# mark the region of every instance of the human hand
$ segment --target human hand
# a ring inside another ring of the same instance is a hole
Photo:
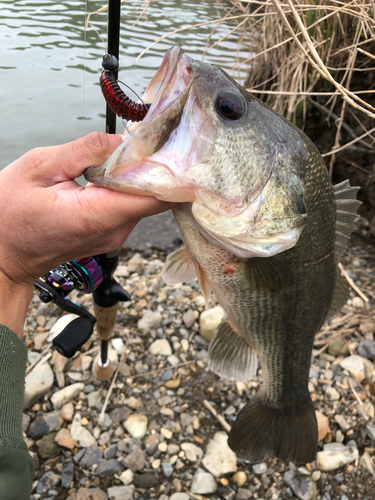
[[[112,191],[93,185],[83,188],[73,180],[80,176],[88,166],[101,166],[121,142],[120,136],[100,133],[92,133],[78,140],[59,146],[39,148],[30,151],[0,172],[0,272],[13,282],[20,285],[32,285],[36,279],[57,265],[71,260],[114,250],[122,245],[136,224],[141,218],[167,210],[169,205],[154,198],[129,195]]]

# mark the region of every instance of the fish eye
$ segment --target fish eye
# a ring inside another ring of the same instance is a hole
[[[231,120],[237,120],[242,117],[245,111],[245,105],[244,101],[241,96],[232,92],[223,92],[218,95],[216,102],[216,108],[219,113],[223,118]]]

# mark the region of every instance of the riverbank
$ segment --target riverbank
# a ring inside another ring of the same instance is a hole
[[[69,361],[51,350],[51,333],[62,328],[62,310],[50,304],[44,304],[34,295],[26,323],[25,339],[29,352],[29,362],[37,364],[28,374],[36,380],[27,385],[28,391],[40,389],[40,377],[48,384],[36,400],[30,399],[24,418],[25,438],[37,464],[32,499],[107,500],[144,499],[177,500],[200,499],[273,499],[370,500],[374,498],[373,460],[375,447],[374,408],[375,390],[375,298],[374,294],[375,268],[375,249],[357,239],[342,262],[345,269],[368,300],[361,299],[353,290],[351,299],[341,312],[318,334],[311,366],[309,388],[319,415],[320,435],[318,461],[299,468],[274,458],[253,467],[235,456],[226,445],[226,433],[239,409],[261,388],[261,373],[247,384],[229,382],[221,379],[208,370],[208,326],[204,324],[204,302],[196,282],[168,287],[159,276],[167,251],[147,246],[141,254],[130,248],[125,250],[116,276],[132,295],[132,302],[122,305],[116,326],[116,338],[111,343],[111,357],[119,369],[115,381],[99,382],[92,376],[91,367],[100,345],[93,337],[82,352]],[[76,295],[75,299],[86,307],[92,308],[92,297]]]

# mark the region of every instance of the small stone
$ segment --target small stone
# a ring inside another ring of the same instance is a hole
[[[217,326],[219,325],[225,314],[224,310],[221,306],[217,306],[210,309],[203,311],[200,316],[199,320],[200,330],[200,334],[206,341],[210,342],[214,336],[216,331]]]
[[[232,478],[235,483],[238,487],[241,487],[246,483],[247,479],[246,473],[242,471],[239,471],[235,473]]]
[[[136,253],[129,261],[127,265],[128,271],[130,273],[134,273],[143,274],[145,269],[145,261],[142,257],[140,253]]]
[[[254,473],[259,475],[264,474],[267,472],[267,464],[265,463],[261,463],[257,464],[254,464],[252,467],[252,469]]]
[[[22,418],[22,431],[26,433],[29,427],[30,421],[30,416],[27,414],[23,413]]]
[[[176,389],[180,386],[181,382],[181,379],[171,379],[165,383],[165,387],[169,389]]]
[[[136,445],[134,445],[130,454],[128,454],[126,458],[123,460],[123,464],[128,468],[135,472],[140,470],[145,466],[146,462],[144,455],[140,447]]]
[[[120,474],[119,478],[121,482],[125,485],[128,485],[132,483],[134,479],[134,474],[132,470],[130,469],[128,469],[126,470]]]
[[[375,360],[375,341],[373,340],[364,340],[359,344],[358,349],[358,354],[362,357],[369,359],[373,361]]]
[[[327,445],[324,446],[323,451],[317,452],[317,468],[324,471],[330,471],[335,470],[344,465],[348,464],[352,462],[358,458],[358,449],[354,447],[346,447],[340,443],[334,443],[340,446],[340,449],[337,445],[335,450],[331,447],[327,448]]]
[[[359,383],[365,378],[365,369],[363,361],[361,357],[357,355],[352,355],[346,358],[345,358],[340,362],[340,366],[345,370],[349,372],[352,377]]]
[[[171,439],[173,436],[173,432],[170,430],[164,427],[162,427],[160,431],[161,434],[167,439]]]
[[[200,468],[198,468],[195,473],[192,481],[191,488],[191,492],[195,494],[200,494],[202,495],[215,493],[217,489],[217,485],[215,479],[212,474],[209,473]]]
[[[168,454],[172,456],[173,455],[178,454],[180,450],[180,447],[177,445],[173,444],[169,444],[167,448],[167,450]]]
[[[177,493],[173,493],[169,498],[169,500],[189,500],[190,498],[188,494],[180,492],[175,492]]]
[[[190,328],[194,323],[196,319],[194,312],[192,309],[190,309],[184,313],[182,318],[184,323],[187,328]]]
[[[162,470],[164,474],[165,477],[170,477],[173,473],[173,465],[169,462],[162,462],[161,464]]]
[[[127,404],[131,409],[138,410],[142,408],[143,408],[143,402],[139,399],[136,398],[132,396],[128,399]]]
[[[116,458],[117,453],[118,449],[118,445],[117,444],[113,444],[104,450],[104,458],[109,459]]]
[[[167,339],[157,339],[150,345],[149,350],[150,354],[154,356],[170,356],[172,353],[172,349],[170,344]]]
[[[108,497],[106,493],[99,488],[79,488],[79,489],[76,494],[72,495],[71,495],[66,499],[69,500],[108,500]]]
[[[321,472],[320,470],[316,470],[314,471],[313,471],[311,476],[313,480],[314,482],[315,480],[315,482],[320,480],[321,476]]]
[[[369,438],[373,441],[375,441],[375,427],[373,425],[369,424],[366,427],[366,433]]]
[[[136,439],[141,439],[146,435],[147,429],[148,420],[146,416],[142,414],[135,413],[135,414],[130,415],[124,424],[125,429],[129,432],[130,435]]]
[[[75,445],[73,439],[69,430],[65,428],[63,428],[56,434],[55,439],[56,443],[60,446],[69,449],[73,449]]]
[[[111,343],[113,347],[120,356],[123,354],[126,348],[124,343],[122,339],[120,338],[113,338],[111,341]]]
[[[318,411],[315,411],[316,415],[318,427],[318,441],[319,441],[323,440],[326,436],[329,430],[329,420],[325,415]]]
[[[50,334],[49,335],[49,332],[45,333],[40,333],[36,335],[35,336],[33,340],[34,342],[34,349],[38,351],[39,351],[42,349],[45,342]]]
[[[119,462],[115,459],[111,459],[106,461],[101,461],[95,471],[95,475],[99,475],[98,476],[103,478],[105,477],[109,477],[124,470],[124,466]]]
[[[358,308],[364,308],[365,305],[363,300],[359,297],[354,297],[352,300],[352,306]]]
[[[360,458],[359,463],[360,466],[364,469],[370,472],[371,474],[375,475],[375,471],[373,465],[371,457],[369,454],[370,453],[365,452]]]
[[[346,419],[343,415],[335,415],[335,419],[336,423],[340,426],[341,429],[345,434],[351,427],[350,423],[349,425]]]
[[[188,413],[183,412],[182,414],[181,412],[180,418],[181,424],[184,428],[189,425],[192,424],[193,420],[193,416]]]
[[[117,424],[127,419],[131,413],[131,412],[128,407],[123,406],[121,407],[115,408],[110,414],[112,421]]]
[[[341,353],[345,346],[345,341],[341,339],[336,339],[330,343],[328,348],[328,352],[330,355],[337,356]]]
[[[200,461],[202,459],[203,455],[203,450],[197,446],[195,444],[186,442],[181,444],[181,449],[185,452],[187,459],[191,461],[192,462]]]
[[[311,500],[313,496],[313,485],[312,480],[308,477],[301,475],[296,471],[287,471],[283,477],[284,482],[291,488],[296,496],[301,500]]]
[[[202,461],[203,464],[210,473],[217,477],[230,472],[235,472],[237,469],[235,453],[229,448],[227,441],[227,434],[224,432],[217,432],[209,442],[206,449],[206,453]]]
[[[49,458],[52,454],[53,454],[60,450],[54,440],[54,435],[52,434],[45,434],[40,440],[36,441],[36,444],[38,452],[39,457],[43,459]]]
[[[151,330],[155,329],[160,325],[162,318],[160,312],[155,312],[144,308],[142,318],[138,322],[137,326],[139,331],[144,334],[148,334]]]
[[[134,486],[113,486],[109,488],[108,488],[107,492],[108,494],[108,498],[112,500],[133,500]]]
[[[237,494],[235,498],[237,500],[245,500],[249,499],[253,497],[253,491],[249,489],[241,488],[239,488]]]
[[[74,407],[72,403],[70,402],[63,405],[60,410],[60,413],[62,417],[65,421],[69,422],[72,420],[74,413]]]
[[[43,475],[39,481],[37,486],[36,491],[38,494],[42,494],[46,492],[50,489],[60,484],[61,478],[60,476],[56,474],[52,471],[48,471]]]
[[[43,363],[45,364],[36,367],[26,376],[25,385],[25,391],[23,407],[25,409],[29,408],[42,396],[52,388],[54,380],[54,376],[53,372],[49,363]]]
[[[71,433],[72,437],[76,446],[85,448],[88,447],[92,447],[96,445],[96,440],[94,436],[90,433],[88,429],[80,425],[81,420],[79,417],[79,425],[74,426],[74,428],[72,424]],[[73,421],[74,423],[74,418]]]
[[[145,438],[144,442],[148,455],[153,455],[156,450],[159,443],[159,439],[157,435],[155,434],[150,434]]]
[[[103,418],[99,420],[98,425],[103,429],[108,429],[113,423],[113,422],[109,414],[105,413],[104,412]],[[86,425],[88,424],[88,420],[86,418],[85,420],[85,424],[82,419],[82,425]]]
[[[325,394],[328,400],[331,401],[336,401],[340,399],[340,393],[334,387],[328,386],[325,392]]]
[[[115,277],[125,277],[125,278],[129,277],[129,271],[126,265],[120,264],[117,268],[114,274]]]
[[[99,464],[102,461],[103,453],[101,449],[96,447],[88,447],[84,450],[83,450],[75,455],[74,460],[79,463],[82,468],[88,468],[95,464]]]
[[[73,462],[69,462],[67,466],[63,469],[61,477],[61,486],[66,489],[70,488],[74,475],[74,466]]]
[[[33,437],[40,437],[47,432],[51,432],[54,431],[59,430],[62,424],[62,419],[57,411],[53,412],[49,412],[42,415],[37,416],[31,425],[29,429],[30,433]]]
[[[102,391],[98,390],[99,391],[94,391],[88,394],[88,405],[90,408],[95,406],[101,402],[103,395],[102,396]]]
[[[175,366],[180,363],[180,359],[175,355],[173,354],[169,356],[168,355],[167,359],[170,365]]]
[[[159,481],[158,476],[157,474],[149,473],[144,473],[142,474],[137,474],[134,479],[134,483],[137,488],[151,488],[157,485]]]
[[[370,321],[366,321],[359,324],[359,330],[362,335],[374,334],[375,332],[375,323]]]
[[[84,383],[75,383],[64,388],[59,391],[55,392],[51,397],[51,401],[55,410],[59,409],[66,403],[78,396],[80,392],[84,389]]]

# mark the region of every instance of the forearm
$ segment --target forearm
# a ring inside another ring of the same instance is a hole
[[[25,319],[32,295],[32,285],[18,284],[12,281],[0,271],[0,324],[5,325],[14,332],[21,338],[22,336]]]

